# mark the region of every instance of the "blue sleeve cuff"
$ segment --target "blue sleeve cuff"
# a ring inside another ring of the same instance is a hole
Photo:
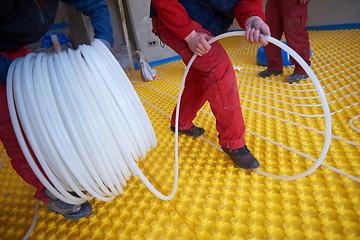
[[[98,40],[102,42],[109,50],[113,47],[112,46],[110,42],[104,39],[98,38]]]
[[[5,56],[0,54],[0,84],[5,84],[9,67],[11,63],[11,61]]]
[[[104,0],[61,0],[65,3],[75,7],[79,11],[85,15],[90,17],[92,26],[94,28],[95,38],[105,39],[110,42],[112,46],[114,45],[113,32],[110,15],[108,8]]]

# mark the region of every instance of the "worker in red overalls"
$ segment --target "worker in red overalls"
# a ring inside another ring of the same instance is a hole
[[[284,32],[288,46],[300,55],[309,66],[311,64],[310,60],[310,46],[308,34],[306,28],[306,24],[308,16],[308,4],[309,0],[268,0],[266,4],[265,14],[266,18],[266,23],[270,26],[271,36],[279,40],[282,38]],[[283,66],[281,49],[273,44],[270,43],[264,48],[268,64],[267,69],[257,74],[264,78],[273,75],[278,75],[283,73]],[[290,58],[291,61],[295,66],[294,72],[289,76],[285,78],[286,81],[292,83],[308,78],[308,76],[303,68],[292,58]]]
[[[194,53],[198,56],[192,65],[185,81],[185,87],[181,99],[179,118],[179,133],[197,137],[201,136],[206,130],[193,124],[194,117],[207,100],[210,104],[211,108],[216,120],[216,128],[219,133],[219,143],[223,150],[234,162],[239,167],[245,169],[253,169],[258,168],[260,164],[247,147],[244,135],[245,127],[241,109],[236,77],[232,64],[226,52],[220,43],[216,42],[211,45],[208,44],[208,40],[227,31],[235,18],[241,27],[246,30],[246,40],[252,43],[260,43],[266,46],[267,42],[262,34],[270,35],[269,27],[265,24],[261,0],[152,0],[150,16],[153,24],[153,32],[167,45],[180,55],[186,65]],[[170,128],[173,132],[175,128],[175,109],[172,116]]]
[[[8,69],[12,61],[17,58],[26,56],[30,51],[26,44],[33,43],[39,41],[44,34],[48,31],[54,22],[59,0],[0,0],[1,11],[0,12],[0,138],[5,148],[8,155],[11,159],[11,165],[19,175],[29,184],[35,187],[37,190],[35,198],[45,203],[49,210],[62,214],[66,219],[79,219],[88,216],[92,211],[92,206],[87,202],[80,204],[69,204],[62,201],[54,196],[47,190],[34,173],[28,163],[18,143],[11,121],[8,108],[6,89],[6,78]],[[62,0],[63,2],[73,6],[79,11],[90,17],[91,23],[94,28],[95,37],[110,48],[114,43],[109,11],[107,6],[103,0]]]

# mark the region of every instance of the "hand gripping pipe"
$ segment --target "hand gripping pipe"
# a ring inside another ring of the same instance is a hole
[[[288,53],[299,63],[309,76],[315,86],[320,97],[325,118],[326,129],[324,143],[322,151],[319,157],[315,163],[307,170],[302,173],[296,175],[290,176],[282,176],[276,175],[261,171],[256,169],[255,171],[263,175],[274,178],[287,180],[296,179],[306,176],[310,174],[318,168],[321,164],[326,156],[330,145],[331,135],[331,123],[330,112],[327,100],[322,88],[315,74],[307,64],[296,52],[286,45],[280,41],[276,39],[269,36],[265,36],[265,39],[271,43],[279,47]],[[190,60],[185,70],[180,86],[178,97],[176,110],[175,129],[175,157],[178,158],[178,121],[180,105],[181,98],[181,94],[183,90],[186,77],[190,68],[196,57],[195,53]],[[219,35],[209,40],[209,44],[219,40],[227,37],[238,36],[245,36],[245,31],[234,31]]]

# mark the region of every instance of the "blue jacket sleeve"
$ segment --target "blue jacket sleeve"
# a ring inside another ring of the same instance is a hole
[[[65,3],[75,7],[78,11],[89,17],[90,17],[92,26],[94,28],[95,38],[104,39],[108,41],[113,45],[114,43],[113,35],[113,31],[111,23],[110,14],[107,6],[104,0],[61,0]]]
[[[5,56],[1,54],[0,55],[0,84],[4,84],[6,81],[8,69],[11,63],[11,61]]]

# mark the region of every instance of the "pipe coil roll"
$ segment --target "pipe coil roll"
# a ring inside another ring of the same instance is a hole
[[[162,199],[167,200],[175,196],[178,174],[175,173],[174,189],[170,195],[166,196],[155,189],[138,167],[136,163],[140,158],[145,158],[148,151],[156,146],[156,137],[150,121],[142,104],[126,74],[109,50],[99,40],[95,40],[89,45],[82,45],[76,50],[71,49],[49,55],[44,53],[32,53],[23,58],[17,59],[10,66],[7,82],[7,91],[10,115],[18,141],[29,164],[38,178],[51,193],[63,201],[72,204],[79,204],[94,197],[103,201],[108,201],[123,193],[123,188],[131,176],[138,176],[153,193]],[[32,155],[31,150],[35,155],[42,170],[37,165]],[[69,192],[75,192],[76,196]]]

